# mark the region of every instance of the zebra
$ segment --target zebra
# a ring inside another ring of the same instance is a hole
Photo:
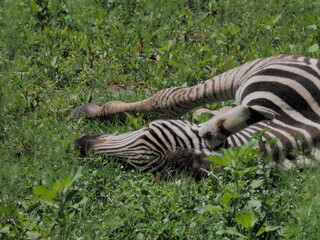
[[[131,166],[137,169],[153,171],[162,171],[169,167],[182,168],[201,174],[202,170],[208,170],[210,165],[204,158],[214,154],[218,154],[222,147],[240,146],[251,140],[251,134],[264,129],[270,129],[263,133],[259,145],[260,150],[273,159],[270,165],[278,165],[281,159],[286,168],[291,168],[305,161],[309,163],[312,158],[318,158],[319,153],[316,147],[320,137],[320,59],[314,59],[298,55],[288,55],[282,54],[252,61],[214,77],[202,83],[188,88],[174,87],[161,90],[149,98],[140,101],[128,103],[117,101],[110,101],[103,105],[95,103],[90,103],[77,107],[73,112],[74,116],[82,113],[91,118],[111,119],[116,115],[121,116],[125,113],[142,113],[161,120],[156,120],[140,130],[116,136],[106,135],[98,135],[90,136],[85,134],[76,140],[76,147],[84,154],[92,149],[97,154],[106,154],[125,161]],[[201,124],[180,120],[164,120],[179,117],[196,107],[216,102],[234,100],[234,104],[230,107],[216,111],[214,116],[206,122]],[[297,154],[307,155],[296,162]],[[266,144],[266,140],[276,138],[276,142]]]

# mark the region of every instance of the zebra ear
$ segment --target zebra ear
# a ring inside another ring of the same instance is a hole
[[[199,130],[200,137],[206,138],[210,138],[212,143],[211,144],[212,146],[224,140],[229,136],[242,130],[258,122],[263,121],[269,121],[275,118],[275,114],[268,109],[261,107],[254,107],[243,105],[238,105],[225,113],[218,116],[214,117],[210,120],[200,125],[200,132]]]
[[[275,112],[271,111],[271,110],[261,106],[249,106],[250,112],[251,112],[250,119],[252,122],[253,123],[261,121],[272,120],[275,118]]]

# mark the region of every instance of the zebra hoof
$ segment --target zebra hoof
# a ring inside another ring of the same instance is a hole
[[[89,103],[77,107],[72,111],[71,115],[74,117],[78,117],[82,114],[84,114],[89,117],[94,117],[99,116],[101,111],[102,105],[97,103]]]

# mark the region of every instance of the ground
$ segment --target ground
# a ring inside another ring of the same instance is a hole
[[[164,87],[193,85],[250,60],[274,55],[279,53],[300,54],[312,57],[320,57],[319,43],[320,9],[318,1],[276,0],[259,1],[251,0],[227,1],[220,0],[136,1],[84,1],[8,0],[0,2],[0,211],[0,238],[6,239],[317,239],[320,235],[319,168],[294,169],[286,172],[260,168],[259,154],[252,145],[230,150],[213,159],[223,165],[226,170],[199,181],[183,173],[163,179],[156,175],[129,170],[124,166],[110,158],[91,156],[82,159],[74,148],[74,140],[85,132],[90,134],[103,133],[117,134],[137,129],[148,124],[141,116],[128,115],[124,123],[116,119],[110,122],[91,121],[84,118],[72,119],[69,114],[75,107],[90,102],[104,103],[109,100],[133,101],[147,97]],[[209,108],[214,109],[227,103],[213,103]],[[191,119],[191,114],[187,114],[183,119]]]

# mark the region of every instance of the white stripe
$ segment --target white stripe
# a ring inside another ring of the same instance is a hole
[[[306,118],[305,117],[305,116],[293,109],[285,102],[282,99],[275,95],[269,92],[262,91],[258,91],[250,94],[246,96],[243,100],[243,104],[247,104],[252,100],[262,97],[271,101],[281,109],[288,115],[294,119],[302,123],[303,124],[305,124],[316,127],[316,128],[320,129],[320,125]],[[320,108],[318,111],[320,112]]]

